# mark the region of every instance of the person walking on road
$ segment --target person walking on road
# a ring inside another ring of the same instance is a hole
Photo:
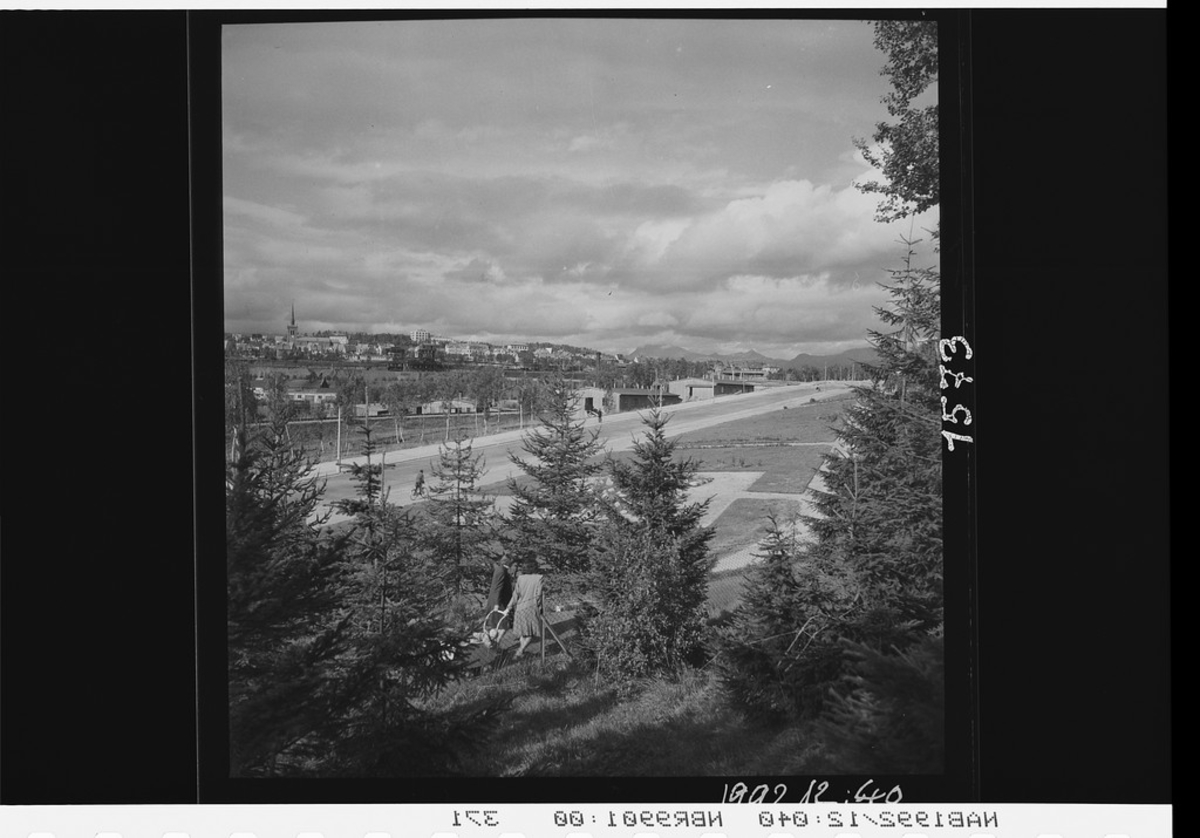
[[[413,498],[424,496],[425,494],[425,476],[422,468],[418,473],[412,494]]]

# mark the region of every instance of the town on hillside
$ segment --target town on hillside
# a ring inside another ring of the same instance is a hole
[[[580,394],[585,411],[613,413],[750,392],[787,383],[859,379],[867,372],[863,362],[874,357],[870,350],[830,357],[802,356],[794,362],[702,356],[668,347],[622,354],[542,341],[525,341],[500,344],[449,337],[418,328],[407,334],[374,334],[322,331],[310,334],[298,331],[294,309],[284,334],[225,334],[224,348],[227,365],[238,368],[259,405],[265,405],[272,393],[292,402],[299,418],[333,418],[341,407],[359,416],[384,417],[398,413],[417,415],[518,411],[520,382],[532,377],[559,374],[589,390]],[[430,374],[460,372],[458,392],[432,392]],[[405,397],[387,396],[388,387],[395,384],[407,385]],[[471,385],[482,377],[491,381],[485,388]]]

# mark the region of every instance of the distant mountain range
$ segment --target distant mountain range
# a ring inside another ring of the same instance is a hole
[[[771,358],[753,350],[730,354],[705,353],[695,352],[675,345],[644,345],[625,355],[630,358],[645,357],[664,359],[675,359],[680,358],[691,361],[753,361],[775,365],[785,369],[800,369],[808,365],[819,369],[826,365],[849,364],[853,362],[862,363],[875,363],[878,358],[876,351],[870,347],[866,347],[826,356],[802,353],[790,359]]]

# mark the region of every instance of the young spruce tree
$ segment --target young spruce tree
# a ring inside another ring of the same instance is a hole
[[[710,502],[687,503],[687,492],[700,465],[695,460],[676,458],[677,441],[667,437],[665,428],[671,416],[653,409],[644,418],[645,436],[634,444],[632,461],[627,463],[610,458],[609,465],[616,494],[614,503],[622,518],[636,521],[645,526],[664,531],[679,542],[690,584],[702,591],[712,564],[708,554],[708,546],[715,532],[700,524]]]
[[[806,653],[832,665],[805,662],[805,689],[794,691],[797,709],[806,715],[821,711],[820,729],[842,771],[899,771],[919,765],[919,773],[937,773],[942,741],[942,519],[940,379],[935,351],[940,328],[939,274],[935,268],[918,266],[917,241],[908,239],[902,267],[891,272],[890,304],[876,310],[887,329],[868,333],[880,359],[868,369],[872,384],[858,390],[839,433],[839,448],[826,459],[825,490],[816,494],[817,516],[809,519],[817,541],[802,550],[794,567],[795,585],[781,577],[778,584],[794,596],[794,604],[752,604],[746,614],[784,608],[820,630],[805,642]],[[886,180],[859,187],[883,195],[876,218],[888,223],[938,206],[937,106],[913,107],[913,100],[937,80],[937,32],[935,22],[876,22],[876,45],[888,54],[884,71],[894,90],[884,100],[894,121],[877,125],[878,154],[857,140],[868,161],[880,168]],[[767,655],[771,673],[787,668],[793,651]]]
[[[547,407],[539,426],[524,434],[524,449],[531,459],[511,455],[514,463],[531,481],[526,484],[510,478],[508,485],[514,499],[509,515],[511,549],[518,557],[530,556],[555,575],[557,590],[579,592],[582,574],[587,570],[594,525],[600,516],[597,493],[591,481],[605,466],[598,456],[603,452],[597,431],[584,431],[584,421],[576,409],[578,397],[569,383],[559,377],[547,387]]]
[[[349,648],[350,631],[340,607],[345,539],[332,536],[317,513],[324,486],[309,474],[312,463],[287,445],[281,421],[252,439],[244,426],[239,430],[236,457],[228,469],[226,481],[226,531],[227,619],[231,776],[252,777],[286,774],[301,761],[304,743],[311,742],[339,703],[332,686],[338,659]]]
[[[610,676],[625,677],[677,670],[698,653],[708,578],[713,562],[707,549],[714,532],[700,524],[709,502],[687,503],[687,491],[699,465],[694,461],[676,459],[676,442],[665,435],[668,415],[653,410],[645,417],[646,436],[635,443],[632,462],[608,460],[615,491],[609,503],[609,521],[594,546],[588,589],[596,596],[599,611],[587,625],[588,643],[597,656],[598,668]]]
[[[326,753],[313,752],[324,776],[381,777],[456,773],[463,769],[474,748],[486,741],[484,723],[495,708],[489,705],[464,714],[432,713],[421,704],[461,674],[469,629],[452,618],[453,593],[445,583],[437,555],[423,543],[427,528],[416,526],[409,515],[384,502],[378,493],[377,468],[370,460],[374,445],[369,427],[364,432],[368,463],[354,472],[360,496],[340,507],[355,514],[346,555],[346,583],[343,604],[349,628],[349,648],[337,660],[335,687],[341,700],[326,722],[319,740]]]
[[[449,591],[458,596],[482,591],[488,582],[488,567],[482,556],[484,546],[493,536],[493,518],[494,502],[481,494],[476,487],[486,473],[482,455],[473,455],[471,442],[460,435],[452,443],[440,445],[438,462],[432,468],[433,482],[429,489],[429,500],[424,510],[428,517],[424,530],[424,542],[433,555]]]
[[[884,648],[905,646],[942,622],[942,498],[940,394],[936,348],[940,322],[938,273],[933,269],[914,267],[914,242],[909,242],[902,267],[893,271],[888,289],[893,303],[876,311],[891,331],[868,333],[879,356],[878,364],[867,367],[873,384],[858,390],[839,433],[840,449],[827,457],[826,492],[816,493],[815,504],[821,516],[810,521],[819,541],[811,552],[814,559],[839,561],[852,571],[860,584],[862,599],[851,637]]]
[[[748,571],[742,602],[728,625],[720,630],[716,647],[717,667],[734,705],[755,715],[774,721],[815,716],[821,709],[829,684],[835,681],[842,671],[841,621],[854,607],[854,585],[836,566],[802,562],[794,524],[783,524],[771,515],[768,532],[760,544],[759,562]]]

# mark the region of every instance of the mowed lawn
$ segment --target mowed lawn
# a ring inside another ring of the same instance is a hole
[[[710,543],[710,555],[723,556],[747,546],[760,544],[769,530],[769,516],[773,515],[781,525],[790,522],[801,512],[800,502],[781,498],[763,498],[743,497],[735,500],[714,522],[715,535]]]
[[[739,419],[684,434],[679,437],[681,442],[689,445],[719,443],[725,444],[783,442],[807,443],[832,441],[835,437],[835,429],[839,424],[842,409],[850,396],[795,407],[781,408],[752,417]]]
[[[749,491],[802,494],[823,462],[824,456],[830,451],[832,443],[800,446],[777,444],[752,447],[728,447],[697,449],[683,449],[683,453],[700,463],[700,471],[719,472],[762,472],[762,476],[749,487]]]

